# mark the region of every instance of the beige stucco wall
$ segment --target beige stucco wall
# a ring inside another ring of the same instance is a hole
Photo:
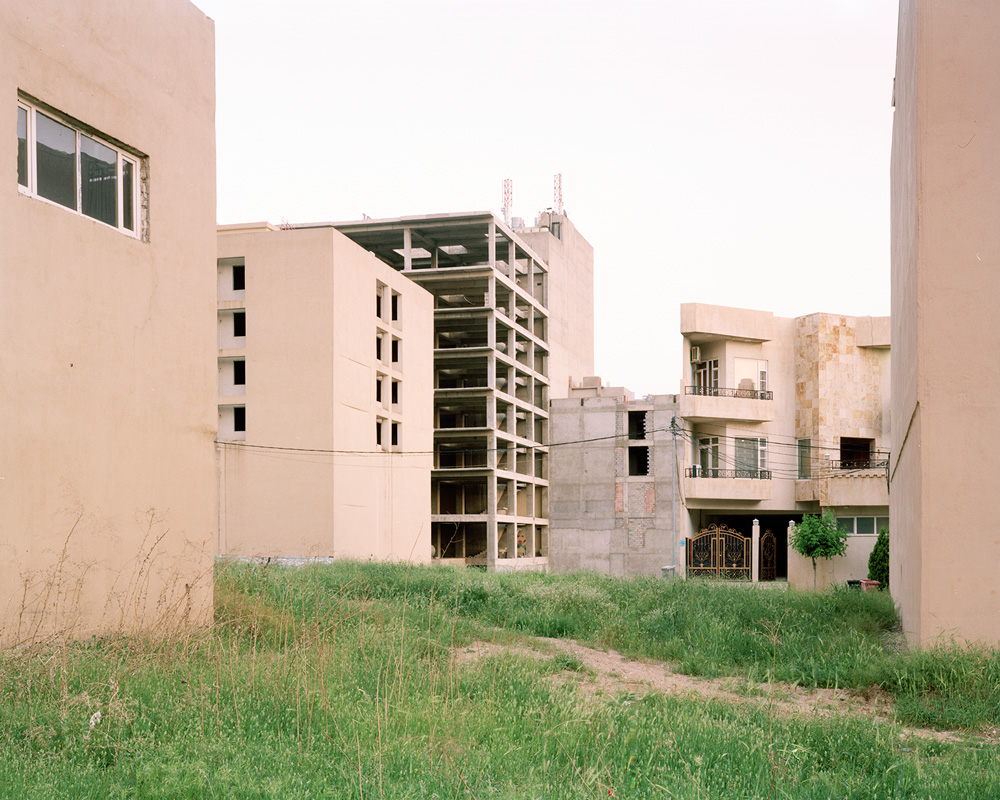
[[[178,622],[210,620],[212,580],[214,391],[215,108],[213,23],[186,0],[135,3],[122,0],[41,0],[19,3],[0,1],[0,207],[3,234],[0,249],[0,402],[5,422],[0,428],[0,641],[36,640],[47,635],[109,633],[144,628],[159,632]],[[20,90],[104,135],[148,155],[149,241],[135,240],[110,227],[18,191],[15,167],[16,99]]]
[[[1000,596],[996,587],[1000,558],[1000,532],[989,511],[1000,497],[1000,416],[995,412],[1000,383],[995,357],[1000,350],[1000,327],[995,324],[1000,288],[1000,227],[996,223],[1000,201],[1000,53],[995,44],[1000,25],[1000,5],[982,0],[905,0],[901,2],[896,74],[892,170],[892,300],[894,457],[890,501],[892,521],[890,549],[892,589],[910,641],[927,642],[940,637],[995,643],[1000,641]]]
[[[815,589],[822,590],[834,586],[843,586],[847,580],[860,580],[868,577],[868,560],[877,539],[877,535],[859,535],[848,537],[846,555],[825,559],[816,559]],[[805,558],[789,548],[788,561],[788,582],[790,586],[805,589],[812,589],[814,582],[813,568],[811,559]]]
[[[430,478],[432,442],[432,296],[329,226],[286,230],[261,225],[220,228],[217,253],[222,261],[243,257],[247,284],[240,306],[246,310],[247,332],[243,348],[220,350],[220,356],[246,359],[246,384],[244,397],[221,396],[219,406],[243,402],[246,408],[246,440],[219,445],[219,553],[228,555],[374,558],[425,562],[430,560]],[[390,447],[390,430],[385,426],[382,448],[375,445],[376,417],[399,423],[399,447]],[[376,285],[380,282],[387,287],[381,321],[376,316]],[[399,321],[390,320],[390,292],[399,292]],[[380,371],[386,377],[381,404],[375,402],[375,380]],[[391,338],[400,340],[400,362],[390,362]],[[399,380],[399,404],[391,406],[390,380]],[[384,331],[383,360],[376,361],[376,334]],[[223,311],[234,303],[220,301]]]

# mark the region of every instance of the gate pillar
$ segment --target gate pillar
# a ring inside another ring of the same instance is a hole
[[[755,583],[759,582],[760,570],[760,528],[758,519],[754,519],[752,525],[751,560],[751,580]]]

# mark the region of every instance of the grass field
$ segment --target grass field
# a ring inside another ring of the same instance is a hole
[[[990,798],[1000,796],[1000,748],[990,735],[1000,722],[1000,658],[992,652],[949,647],[900,653],[890,597],[849,591],[816,594],[678,581],[622,580],[593,576],[499,575],[445,568],[343,563],[297,569],[235,564],[217,568],[215,628],[153,642],[130,637],[0,653],[0,797],[25,798],[491,798]],[[585,669],[571,656],[528,658],[516,648],[471,661],[455,657],[477,639],[515,643],[532,636],[568,637],[640,658],[669,661],[674,669],[700,676],[734,675],[763,691],[763,702],[728,702],[642,691],[593,693],[558,677]],[[777,713],[766,697],[787,684],[887,692],[895,701],[895,720]],[[902,735],[903,724],[964,731],[955,741]]]

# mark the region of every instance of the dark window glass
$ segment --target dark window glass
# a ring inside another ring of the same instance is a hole
[[[245,266],[241,265],[234,265],[232,268],[232,287],[233,291],[240,291],[245,289]]]
[[[382,357],[382,336],[376,336],[376,359],[381,361]]]
[[[381,318],[382,314],[382,290],[378,288],[376,295],[376,316]]]
[[[18,107],[17,112],[17,136],[18,140],[17,159],[17,165],[18,185],[28,187],[27,161],[27,113],[26,109]]]
[[[246,312],[235,312],[233,315],[233,333],[234,337],[244,337],[246,334]]]
[[[81,194],[81,210],[83,214],[113,226],[117,226],[117,152],[85,135],[80,136]]]
[[[399,294],[393,293],[391,297],[391,317],[392,321],[398,321],[398,302]]]
[[[38,195],[72,209],[77,210],[77,201],[76,134],[74,130],[38,112],[35,116],[36,122],[36,156],[37,190]]]
[[[382,421],[377,419],[376,424],[376,445],[382,445]]]
[[[391,348],[391,360],[394,364],[399,361],[399,340],[393,338]]]
[[[376,382],[375,399],[376,403],[382,403],[382,379],[377,379]]]
[[[246,411],[245,407],[234,407],[234,431],[241,432],[246,432]]]
[[[234,373],[234,385],[245,385],[246,381],[245,360],[233,361]]]
[[[398,423],[394,422],[391,425],[391,446],[398,446],[399,441],[398,432]]]
[[[399,384],[397,381],[393,381],[391,387],[391,403],[396,405],[399,401]]]
[[[122,211],[123,221],[122,223],[124,228],[135,233],[134,196],[134,164],[127,159],[123,159],[122,164],[122,197],[123,207]]]

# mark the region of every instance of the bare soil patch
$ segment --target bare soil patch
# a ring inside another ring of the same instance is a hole
[[[788,683],[761,684],[734,677],[716,678],[700,678],[674,672],[669,663],[631,659],[613,650],[600,650],[569,640],[535,637],[516,642],[477,641],[466,647],[457,649],[455,656],[458,663],[470,663],[482,658],[511,655],[547,659],[562,653],[582,663],[584,670],[564,670],[550,678],[554,684],[572,685],[585,697],[596,699],[626,693],[640,695],[652,692],[766,707],[784,715],[836,716],[841,715],[864,716],[884,723],[895,723],[892,698],[878,687],[862,692],[832,689],[809,689]],[[916,737],[941,741],[964,741],[973,738],[996,738],[988,731],[985,736],[975,737],[966,732],[903,727],[899,738]]]

